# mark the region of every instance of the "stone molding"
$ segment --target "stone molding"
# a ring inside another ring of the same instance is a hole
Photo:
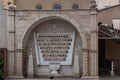
[[[84,48],[83,47],[82,52],[88,52],[89,50],[90,49]]]
[[[13,34],[17,31],[8,31],[9,33],[13,33]]]
[[[97,50],[92,49],[90,50],[89,51],[89,52],[96,53],[99,51]]]

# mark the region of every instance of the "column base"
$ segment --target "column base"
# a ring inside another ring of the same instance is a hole
[[[114,71],[110,71],[110,75],[113,76],[114,76]]]

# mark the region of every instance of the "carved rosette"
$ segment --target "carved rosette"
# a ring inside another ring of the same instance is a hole
[[[18,76],[23,76],[23,70],[22,66],[23,68],[22,63],[23,59],[22,58],[22,50],[18,51],[17,51],[15,55],[15,67],[16,71],[15,69],[15,75]]]
[[[87,49],[85,50],[83,50],[83,76],[88,76],[88,55],[87,51],[88,53]]]

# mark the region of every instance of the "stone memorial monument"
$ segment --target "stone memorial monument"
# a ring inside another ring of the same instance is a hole
[[[15,80],[19,79],[23,80],[27,78],[36,79],[36,78],[41,79],[47,79],[51,77],[62,79],[67,78],[75,79],[96,80],[98,79],[98,65],[97,58],[98,60],[97,53],[97,25],[96,14],[97,16],[96,9],[96,2],[93,0],[4,0],[4,8],[7,9],[7,42],[7,47],[8,51],[7,56],[7,80]],[[7,4],[10,3],[12,4]]]
[[[52,33],[34,33],[35,46],[37,63],[38,67],[40,65],[48,65],[51,71],[51,74],[58,74],[57,70],[60,68],[60,65],[72,65],[73,55],[74,42],[75,38],[75,32],[71,32],[73,33],[54,33],[56,34]]]

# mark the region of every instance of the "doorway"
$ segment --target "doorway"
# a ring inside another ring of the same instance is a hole
[[[98,45],[100,46],[98,46],[99,52],[98,50],[99,56],[98,60],[99,62],[99,76],[110,76],[111,65],[111,61],[106,58],[107,57],[106,52],[106,41],[108,40],[104,39],[99,39],[98,43],[99,41]]]
[[[120,62],[120,53],[119,55],[120,51],[120,48],[119,50],[120,46],[120,39],[99,39],[99,47],[98,45],[99,52],[98,50],[99,56],[99,76],[109,76],[120,75],[120,64],[119,66]]]

